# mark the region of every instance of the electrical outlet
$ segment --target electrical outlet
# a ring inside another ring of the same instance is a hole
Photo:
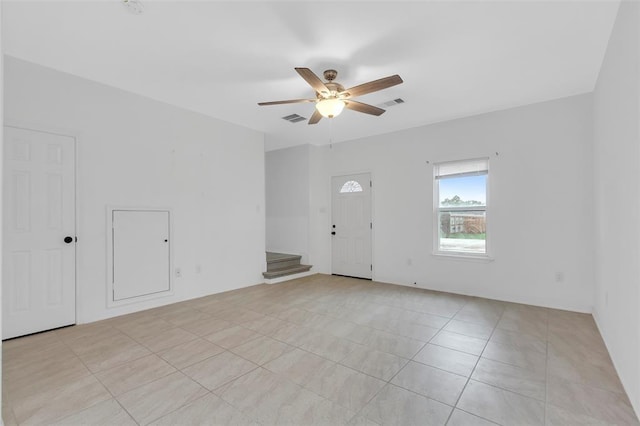
[[[175,274],[176,278],[181,278],[182,276],[181,268],[177,267],[179,268],[175,268]]]
[[[564,273],[560,271],[555,273],[555,281],[558,282],[563,282],[564,280]]]
[[[195,266],[195,270],[196,274],[201,274],[202,269],[200,264],[198,264]]]
[[[407,258],[407,265],[410,266],[412,265],[412,260],[411,258]]]

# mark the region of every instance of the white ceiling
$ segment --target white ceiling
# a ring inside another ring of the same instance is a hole
[[[618,8],[619,1],[470,1],[356,2],[272,1],[247,2],[142,0],[146,10],[140,16],[129,13],[119,0],[97,1],[2,1],[4,53],[264,132],[270,149],[303,143],[324,144],[389,132],[445,120],[592,91],[599,71]],[[309,67],[320,76],[325,68],[338,69],[338,81],[346,87],[398,73],[406,83],[357,99],[374,105],[400,97],[406,103],[392,107],[379,118],[348,110],[333,120],[323,119],[318,125],[292,124],[280,118],[293,112],[309,118],[314,105],[307,104],[259,107],[256,102],[313,97],[313,91],[294,70],[296,66]]]

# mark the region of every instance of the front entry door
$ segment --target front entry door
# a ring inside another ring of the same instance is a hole
[[[4,130],[3,215],[3,303],[2,338],[6,339],[76,323],[75,322],[75,140],[71,137],[6,126]]]
[[[332,177],[332,274],[342,275],[368,279],[372,279],[372,253],[371,234],[372,230],[371,211],[371,178],[369,173],[355,175]]]

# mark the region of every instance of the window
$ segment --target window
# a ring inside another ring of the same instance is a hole
[[[435,190],[435,226],[437,227],[435,247],[436,253],[445,254],[472,255],[487,255],[487,237],[486,233],[488,158],[434,164]]]
[[[351,180],[344,183],[344,184],[340,190],[340,193],[362,192],[363,190],[362,186],[356,181]]]

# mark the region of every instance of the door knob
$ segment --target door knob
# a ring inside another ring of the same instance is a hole
[[[71,244],[69,243],[73,242],[73,238],[71,236],[67,236],[64,238],[64,242],[68,244]]]
[[[336,235],[336,233],[337,232],[333,231],[332,230],[331,235]]]

